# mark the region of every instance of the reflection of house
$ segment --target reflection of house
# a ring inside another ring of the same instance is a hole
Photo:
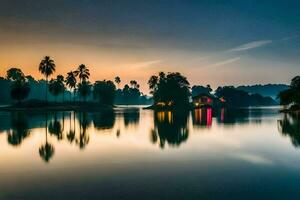
[[[213,115],[212,108],[197,108],[196,110],[195,108],[193,115],[192,114],[193,124],[197,126],[201,126],[210,127],[212,124],[212,119]]]
[[[207,94],[203,93],[192,97],[192,101],[193,105],[195,108],[204,107],[220,107],[226,102],[224,98],[219,98],[211,94]]]

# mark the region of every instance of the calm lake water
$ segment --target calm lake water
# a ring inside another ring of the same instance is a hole
[[[144,110],[139,107],[118,108],[115,112],[99,113],[60,112],[52,113],[24,113],[20,112],[8,113],[0,113],[0,199],[284,199],[298,199],[300,190],[300,118],[296,115],[286,115],[278,113],[278,108],[256,108],[239,111],[222,110],[215,112],[210,109],[196,110],[188,113],[154,112],[150,110]]]

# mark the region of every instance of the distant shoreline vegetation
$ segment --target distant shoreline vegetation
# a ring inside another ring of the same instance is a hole
[[[282,84],[274,85],[276,84],[232,87],[234,86],[219,87],[214,91],[208,84],[207,86],[195,85],[190,87],[189,80],[178,72],[161,72],[157,75],[151,76],[148,82],[150,93],[152,97],[145,95],[139,90],[140,86],[136,80],[131,80],[129,84],[125,84],[123,88],[120,88],[121,78],[117,75],[114,80],[99,80],[92,83],[89,80],[91,74],[88,67],[82,63],[72,71],[68,72],[65,77],[62,75],[53,76],[57,68],[54,61],[49,56],[45,56],[38,66],[38,70],[46,78],[41,80],[36,80],[30,75],[25,75],[20,68],[13,67],[8,70],[5,78],[0,77],[0,86],[2,89],[0,92],[0,105],[11,105],[7,107],[1,107],[1,110],[34,109],[41,108],[47,110],[78,110],[82,109],[93,110],[93,107],[112,107],[115,105],[151,105],[150,109],[160,109],[164,110],[173,109],[191,109],[201,107],[212,107],[216,108],[223,107],[237,107],[260,106],[275,105],[279,104],[272,98],[263,94],[269,94],[274,97],[288,87]]]
[[[284,106],[286,108],[281,111],[284,112],[300,112],[300,76],[295,76],[291,81],[289,88],[283,91],[278,94],[278,98],[280,99],[280,104]]]

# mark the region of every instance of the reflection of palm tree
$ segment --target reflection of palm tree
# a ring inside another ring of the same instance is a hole
[[[79,138],[76,139],[76,143],[77,143],[80,149],[84,149],[89,142],[89,136],[87,132],[86,131],[89,126],[90,126],[91,122],[91,121],[88,116],[87,113],[79,113],[79,119],[80,131]]]
[[[28,122],[25,114],[24,113],[16,112],[17,113],[12,113],[11,117],[12,131],[11,129],[8,133],[8,137],[7,139],[9,144],[16,146],[21,144],[24,138],[28,137],[30,135],[30,131],[28,129]]]
[[[70,123],[69,127],[69,131],[67,135],[67,138],[70,143],[74,143],[73,142],[75,139],[75,123],[74,125],[74,129],[72,129],[72,112],[70,112],[70,120],[69,118]]]
[[[63,131],[61,123],[57,120],[57,114],[55,111],[54,116],[54,121],[51,122],[48,127],[50,134],[52,134],[56,136],[58,140],[62,140],[63,138]]]
[[[54,153],[54,149],[53,145],[50,145],[52,144],[46,142],[44,146],[43,144],[39,149],[39,153],[41,157],[45,162],[49,162],[50,158],[52,157]]]
[[[297,113],[293,113],[289,114],[285,114],[283,118],[283,119],[278,121],[278,128],[280,132],[284,135],[289,136],[291,140],[294,147],[300,147],[300,115]]]
[[[154,123],[155,127],[151,132],[151,141],[154,143],[159,142],[160,147],[164,149],[165,143],[167,143],[171,146],[179,146],[182,142],[187,140],[189,133],[189,129],[188,131],[187,124],[188,112],[182,112],[180,113],[168,111],[167,112],[161,111],[163,112],[155,112]]]
[[[40,156],[45,162],[49,162],[50,158],[54,155],[54,146],[49,143],[48,142],[47,132],[48,128],[47,129],[48,123],[48,114],[46,114],[46,122],[45,129],[46,137],[45,137],[46,139],[45,144],[40,146],[39,151]]]

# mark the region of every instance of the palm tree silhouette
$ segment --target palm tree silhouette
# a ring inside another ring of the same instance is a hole
[[[50,82],[49,86],[49,90],[52,95],[55,96],[55,102],[56,100],[58,95],[62,93],[64,93],[65,88],[63,79],[64,79],[62,75],[58,75],[56,79],[52,79]]]
[[[76,82],[77,84],[76,76],[74,72],[72,71],[71,71],[67,73],[66,81],[66,85],[72,90],[73,88],[73,99],[74,101],[75,94]],[[70,102],[71,100],[71,92],[70,94]]]
[[[84,64],[80,64],[82,65],[79,65],[78,69],[74,72],[76,76],[78,76],[80,80],[81,83],[84,81],[88,80],[90,75],[89,70]]]
[[[41,73],[42,74],[46,77],[46,95],[45,93],[46,103],[48,100],[48,77],[54,73],[55,69],[56,66],[54,62],[49,56],[45,56],[43,60],[40,62],[39,66],[39,70]]]
[[[121,82],[121,78],[118,76],[115,77],[115,82],[118,86],[119,89],[119,85]]]

